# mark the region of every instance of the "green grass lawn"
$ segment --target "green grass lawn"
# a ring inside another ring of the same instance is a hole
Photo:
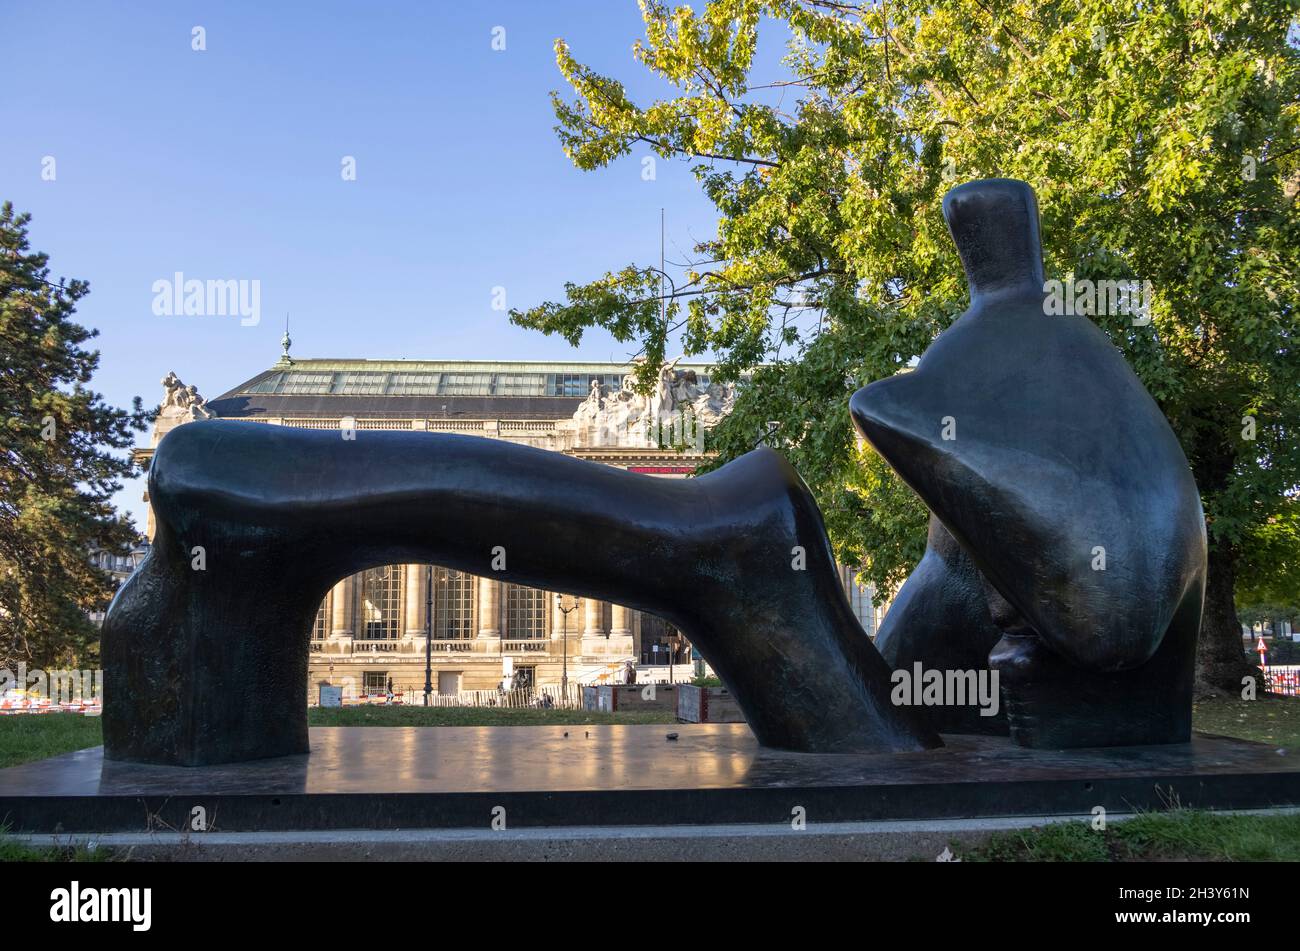
[[[1088,820],[996,833],[980,846],[969,848],[953,845],[952,850],[961,861],[1090,862],[1195,860],[1214,861],[1300,861],[1300,814],[1266,815],[1223,815],[1193,810],[1177,810],[1169,812],[1143,814],[1127,820],[1108,823],[1106,830],[1094,830]]]
[[[1300,698],[1284,697],[1268,697],[1257,700],[1221,699],[1195,704],[1193,710],[1194,728],[1202,732],[1253,740],[1300,753]]]
[[[1252,816],[1225,816],[1194,810],[1145,814],[1126,821],[1110,823],[1105,831],[1095,830],[1085,821],[997,833],[975,850],[955,851],[964,861],[1118,861],[1185,860],[1237,861],[1300,861],[1300,815]],[[1257,700],[1219,699],[1195,704],[1193,716],[1196,731],[1251,740],[1300,754],[1300,698],[1267,697]]]
[[[100,718],[71,713],[53,713],[37,715],[0,715],[0,768],[49,757],[66,752],[98,746],[102,743]]]
[[[13,862],[103,862],[126,858],[110,849],[89,849],[82,845],[71,845],[64,847],[33,847],[7,837],[4,833],[5,829],[0,829],[0,863]]]

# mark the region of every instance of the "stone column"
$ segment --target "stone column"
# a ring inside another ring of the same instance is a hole
[[[425,633],[427,566],[418,564],[409,564],[405,566],[404,581],[404,601],[403,608],[405,649],[416,650],[423,650],[423,640]]]
[[[604,611],[604,601],[588,598],[583,601],[583,612],[584,621],[582,628],[581,654],[589,657],[608,654],[609,643],[605,636]]]
[[[331,631],[332,635],[353,634],[352,600],[353,584],[353,577],[349,576],[336,583],[332,590]]]
[[[495,644],[501,636],[500,610],[501,606],[502,584],[497,580],[485,577],[479,577],[477,583],[478,609],[478,638],[482,645],[481,649],[491,652],[497,649]]]
[[[334,649],[326,651],[333,653],[351,653],[352,642],[355,631],[355,607],[354,602],[355,576],[348,576],[338,582],[332,590],[332,598],[330,632],[330,640],[335,642]]]
[[[631,610],[623,605],[611,604],[611,627],[608,648],[609,653],[624,659],[634,657],[635,652],[632,625]]]
[[[585,614],[585,625],[583,633],[585,637],[596,637],[604,634],[603,601],[589,598],[584,600]]]

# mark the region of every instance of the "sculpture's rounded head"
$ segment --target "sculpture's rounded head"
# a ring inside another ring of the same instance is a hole
[[[1011,291],[1042,293],[1044,280],[1038,207],[1034,191],[1026,182],[1009,179],[982,179],[963,184],[951,189],[943,198],[943,213],[955,243],[970,286],[972,302]]]

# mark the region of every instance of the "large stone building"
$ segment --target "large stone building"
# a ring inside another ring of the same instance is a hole
[[[148,448],[137,449],[136,458],[146,463],[164,433],[193,419],[213,418],[320,429],[377,429],[470,434],[538,447],[660,478],[687,478],[702,461],[700,432],[729,410],[732,391],[711,381],[707,365],[676,362],[662,368],[657,390],[645,396],[634,391],[626,364],[584,362],[292,360],[286,352],[277,364],[217,397],[206,401],[172,373],[165,379],[166,397]],[[655,616],[592,599],[562,603],[554,593],[429,565],[401,564],[371,569],[339,581],[322,602],[311,634],[310,693],[322,682],[339,684],[354,695],[385,693],[390,678],[396,691],[417,701],[425,682],[426,631],[431,631],[432,687],[440,695],[496,689],[508,674],[516,686],[573,684],[620,681],[628,660],[643,668],[690,661],[690,646],[680,633]],[[879,620],[868,596],[846,576],[850,594],[869,634]],[[425,605],[432,590],[432,616]]]
[[[97,548],[91,551],[89,559],[92,564],[108,573],[112,580],[115,590],[124,583],[143,560],[149,549],[148,541],[141,536],[129,550],[113,551]],[[104,608],[87,612],[90,620],[98,626],[102,626],[106,616],[107,603]]]

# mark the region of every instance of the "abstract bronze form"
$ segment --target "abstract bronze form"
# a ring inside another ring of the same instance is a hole
[[[106,703],[102,719],[108,758],[195,766],[308,751],[305,701],[310,627],[325,592],[339,579],[370,566],[426,561],[500,579],[605,599],[662,616],[685,632],[733,691],[760,743],[782,749],[825,752],[919,750],[941,743],[914,711],[891,705],[888,668],[857,622],[841,587],[819,510],[797,474],[777,453],[762,447],[697,480],[663,480],[484,437],[357,430],[353,435],[219,420],[186,423],[162,439],[151,467],[148,487],[157,527],[151,554],[118,593],[102,634]],[[506,570],[493,571],[494,548],[504,549]]]
[[[942,206],[970,283],[971,307],[929,347],[913,371],[872,383],[850,399],[855,426],[926,503],[983,578],[990,618],[1003,633],[988,662],[999,674],[1013,738],[1023,745],[1065,747],[1181,742],[1189,739],[1194,654],[1203,598],[1206,560],[1204,516],[1187,460],[1165,418],[1113,344],[1086,316],[1047,316],[1036,198],[1025,182],[996,179],[968,183],[949,191]],[[972,613],[969,577],[960,568],[957,583],[924,581],[927,615]],[[965,656],[984,649],[986,626],[973,622],[965,632],[949,632],[964,644],[927,643],[939,665],[956,649]],[[948,551],[931,532],[931,553]],[[932,572],[930,554],[917,571]]]
[[[983,576],[942,523],[933,514],[930,518],[925,555],[894,597],[874,643],[892,670],[912,671],[918,663],[924,671],[982,673],[989,670],[989,654],[1002,636],[1002,630],[992,621]],[[1005,708],[1001,703],[991,717],[975,703],[950,703],[918,708],[934,729],[941,733],[1005,735],[1009,731]]]
[[[197,765],[307,752],[306,683],[310,627],[322,597],[337,580],[370,566],[426,561],[500,579],[608,600],[662,616],[686,633],[731,689],[762,745],[807,752],[911,751],[940,746],[937,730],[992,732],[1007,728],[970,710],[922,710],[891,703],[891,666],[997,670],[1011,736],[1023,745],[1063,747],[1166,743],[1188,740],[1194,651],[1204,590],[1205,532],[1199,497],[1182,450],[1159,410],[1114,346],[1087,318],[1046,315],[1036,199],[1025,183],[992,179],[955,188],[943,209],[969,279],[972,305],[926,352],[913,371],[870,384],[850,400],[854,424],[932,510],[927,554],[899,595],[875,649],[856,621],[839,581],[820,512],[795,471],[776,453],[762,447],[697,480],[659,480],[541,450],[477,437],[378,431],[328,432],[202,419],[174,429],[159,444],[148,479],[157,528],[151,553],[116,595],[103,629],[105,755],[113,759]]]

